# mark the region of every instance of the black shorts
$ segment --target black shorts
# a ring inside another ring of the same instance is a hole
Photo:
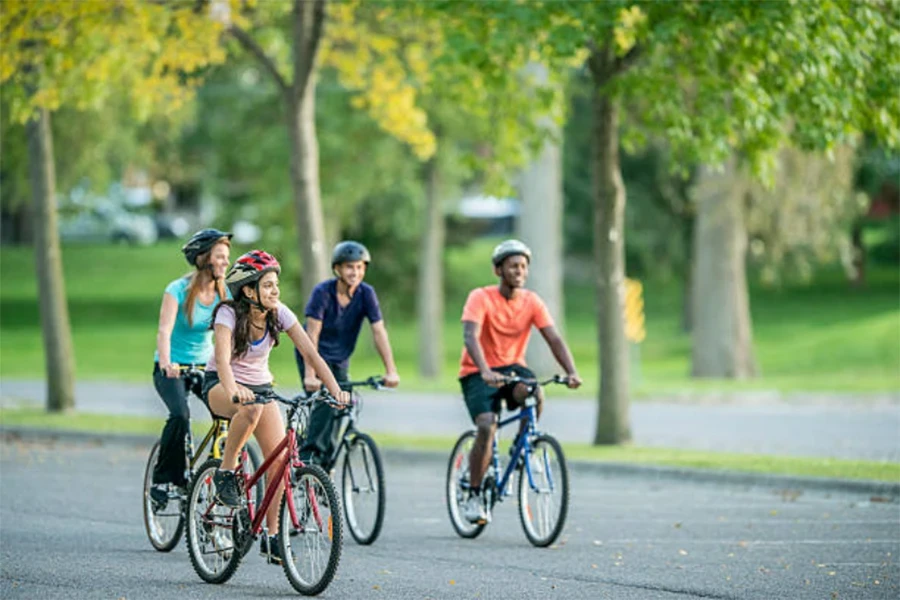
[[[500,413],[504,399],[508,410],[516,410],[519,406],[512,396],[513,385],[508,384],[498,388],[490,386],[482,379],[481,374],[476,372],[459,379],[461,385],[465,402],[473,422],[478,414],[489,412]],[[533,379],[536,375],[526,367],[516,364],[507,366],[492,368],[493,371],[507,375]]]
[[[208,395],[211,389],[221,381],[216,371],[205,371],[204,380],[201,399],[205,404],[212,415],[217,418],[225,418],[217,415],[213,412],[209,404]],[[255,385],[239,382],[235,382],[240,385],[249,389],[255,393],[259,393],[271,391],[273,387],[272,383]],[[265,399],[257,403],[266,404],[272,401],[271,399]]]

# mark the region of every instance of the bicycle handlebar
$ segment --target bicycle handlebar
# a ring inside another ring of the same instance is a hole
[[[273,400],[295,408],[304,405],[311,405],[317,402],[323,402],[335,408],[344,408],[346,405],[339,402],[324,388],[323,388],[307,396],[299,395],[292,398],[285,397],[272,390],[254,393],[255,397],[254,402],[248,402],[243,404],[262,403]],[[232,402],[236,404],[240,403],[239,397],[235,394],[232,398]],[[266,400],[261,403],[260,400]]]
[[[359,387],[369,387],[375,390],[382,391],[390,389],[384,386],[384,378],[381,376],[371,376],[364,380],[354,381],[338,382],[341,389],[345,391],[353,391],[354,388]]]
[[[552,383],[553,384],[568,385],[569,381],[569,377],[556,374],[545,380],[541,381],[537,379],[525,378],[517,376],[503,376],[502,380],[504,384],[523,383],[527,385],[536,385],[545,386]]]

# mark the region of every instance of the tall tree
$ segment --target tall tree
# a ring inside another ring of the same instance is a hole
[[[456,57],[490,74],[491,81],[509,80],[511,63],[534,52],[560,70],[574,62],[585,62],[594,84],[595,255],[596,259],[600,356],[599,417],[594,440],[598,444],[620,443],[630,439],[628,368],[622,313],[624,286],[624,227],[625,193],[618,156],[620,127],[626,126],[624,141],[636,143],[654,134],[664,137],[681,162],[721,164],[736,150],[762,178],[770,178],[774,151],[791,139],[804,148],[828,148],[867,129],[893,146],[900,142],[900,100],[894,90],[900,68],[899,6],[895,3],[856,3],[834,0],[811,4],[739,2],[715,3],[621,2],[488,3],[448,2],[441,4],[459,23]],[[623,123],[621,108],[626,101],[638,117]]]
[[[528,82],[535,74],[523,73],[503,87],[486,83],[485,74],[465,63],[448,59],[447,48],[455,26],[444,22],[433,6],[422,3],[374,3],[346,2],[335,11],[338,32],[330,36],[329,62],[337,69],[345,86],[359,91],[358,104],[368,110],[391,135],[406,140],[418,158],[427,161],[423,170],[425,195],[418,267],[417,310],[418,314],[420,371],[424,377],[436,377],[443,362],[443,301],[444,195],[466,178],[485,189],[498,193],[510,191],[509,174],[534,154],[540,140],[531,146],[522,142],[532,133],[549,129],[524,116],[536,113],[530,106],[561,102],[562,93],[550,94]],[[488,153],[488,160],[477,153]]]
[[[82,110],[101,109],[113,95],[123,93],[131,98],[137,118],[145,118],[156,111],[171,113],[180,110],[191,97],[198,80],[197,74],[210,64],[224,60],[224,53],[217,48],[219,27],[211,23],[194,23],[196,3],[187,1],[164,4],[136,0],[63,2],[8,0],[0,13],[0,28],[4,41],[0,48],[0,84],[9,84],[9,104],[12,118],[26,125],[32,200],[36,224],[34,234],[48,390],[47,409],[58,412],[74,406],[74,355],[66,302],[56,218],[55,176],[50,113],[64,105]]]

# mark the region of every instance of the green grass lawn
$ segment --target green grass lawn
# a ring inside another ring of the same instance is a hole
[[[724,453],[658,448],[634,447],[596,447],[585,444],[563,444],[566,457],[570,460],[654,465],[679,467],[849,479],[859,479],[897,482],[900,478],[900,463]],[[162,425],[162,419],[74,413],[49,414],[39,409],[0,409],[0,425],[7,427],[33,428],[99,433],[159,435]],[[456,437],[419,437],[378,434],[374,436],[381,447],[449,453],[455,442]],[[198,441],[208,428],[208,423],[195,422],[193,426],[195,437]]]
[[[864,290],[852,290],[837,273],[827,272],[809,287],[792,286],[774,290],[751,285],[751,304],[756,355],[763,375],[752,382],[696,381],[689,377],[691,338],[679,329],[681,289],[676,284],[645,281],[647,338],[641,347],[636,397],[678,392],[755,389],[783,391],[895,391],[900,389],[900,273],[895,269],[870,270],[870,285]],[[65,276],[79,378],[149,381],[161,295],[166,283],[187,271],[177,244],[169,243],[146,248],[119,246],[70,246],[64,248]],[[455,375],[461,349],[459,317],[466,289],[494,281],[486,260],[492,241],[449,250],[446,261],[448,278],[444,338],[445,373],[438,381],[425,381],[417,376],[417,334],[414,315],[387,312],[386,320],[405,389],[457,391]],[[0,248],[0,378],[41,378],[44,369],[33,253],[29,248]],[[583,395],[592,397],[598,388],[598,361],[593,288],[569,283],[566,288],[566,336],[586,383]],[[355,377],[380,372],[380,362],[365,328],[352,366]],[[272,370],[283,385],[299,384],[288,343],[284,343],[272,353]],[[283,301],[300,313],[304,304],[289,276],[283,286]],[[390,305],[389,290],[379,289],[380,296]]]

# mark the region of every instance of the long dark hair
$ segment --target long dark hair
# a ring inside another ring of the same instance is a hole
[[[238,293],[239,298],[232,300],[224,300],[214,309],[210,329],[214,328],[216,315],[223,306],[229,306],[235,311],[235,326],[233,332],[233,338],[232,359],[244,355],[250,347],[251,337],[251,321],[250,316],[252,304],[242,290]],[[268,310],[266,314],[266,333],[272,336],[275,346],[279,345],[279,335],[280,331],[277,321],[277,311]]]

